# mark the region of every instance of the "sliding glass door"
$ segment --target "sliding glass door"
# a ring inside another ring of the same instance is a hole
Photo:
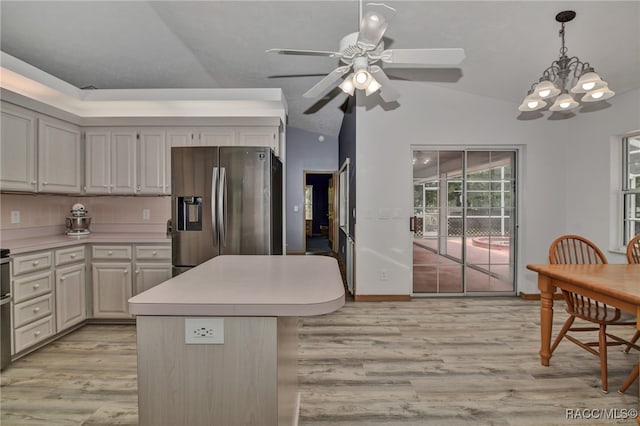
[[[516,152],[512,150],[414,150],[413,155],[414,230],[413,247],[413,295],[456,294],[502,294],[515,292],[515,214],[516,210],[515,183]]]

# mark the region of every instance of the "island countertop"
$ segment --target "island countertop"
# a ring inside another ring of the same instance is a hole
[[[292,256],[227,255],[216,257],[192,269],[129,299],[130,313],[136,315],[161,316],[273,316],[277,317],[322,315],[335,311],[344,305],[345,295],[341,276],[336,259],[325,256]]]

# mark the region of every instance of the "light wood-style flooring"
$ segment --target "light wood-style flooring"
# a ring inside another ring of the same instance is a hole
[[[506,296],[502,298],[458,298],[418,299],[410,302],[352,303],[331,315],[301,319],[299,326],[299,386],[301,393],[300,426],[425,425],[485,425],[636,424],[630,419],[567,420],[567,410],[615,410],[614,414],[638,408],[638,383],[622,395],[615,392],[638,359],[636,354],[623,354],[618,347],[609,350],[609,394],[600,393],[598,358],[567,341],[561,342],[548,367],[541,366],[539,359],[539,303]],[[89,325],[16,362],[1,376],[1,425],[134,425],[137,421],[135,327],[124,325]],[[554,331],[558,330],[565,317],[562,301],[556,301]],[[631,336],[634,329],[622,330],[618,327],[618,333]]]

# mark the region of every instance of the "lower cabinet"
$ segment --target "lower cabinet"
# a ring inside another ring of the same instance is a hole
[[[134,295],[144,291],[162,282],[171,278],[171,246],[167,244],[162,245],[140,244],[133,245],[92,245],[92,254],[93,318],[118,319],[132,318],[128,311],[128,299]]]
[[[130,318],[127,301],[132,295],[131,262],[112,262],[108,263],[96,262],[92,262],[92,269],[93,297],[93,318]]]
[[[56,282],[55,286],[56,304],[56,324],[58,333],[86,319],[86,310],[85,271],[85,263],[56,269]]]
[[[172,272],[170,264],[165,264],[143,263],[136,262],[134,289],[134,295],[145,291],[171,278]]]

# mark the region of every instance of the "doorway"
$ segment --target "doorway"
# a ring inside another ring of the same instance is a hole
[[[335,172],[322,172],[304,171],[304,228],[305,254],[332,254],[335,250],[336,243],[335,206]]]
[[[414,209],[412,221],[413,239],[413,295],[478,295],[515,294],[516,200],[516,150],[430,150],[416,149],[413,153],[413,187]]]

